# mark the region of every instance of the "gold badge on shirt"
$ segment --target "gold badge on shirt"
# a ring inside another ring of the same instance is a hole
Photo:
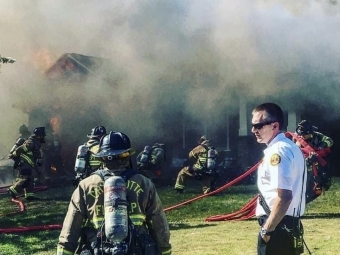
[[[272,155],[270,160],[270,164],[273,166],[276,166],[277,165],[281,162],[281,158],[279,154],[276,153]]]

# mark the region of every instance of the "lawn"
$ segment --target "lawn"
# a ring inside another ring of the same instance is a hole
[[[256,254],[256,237],[259,229],[256,219],[240,221],[206,222],[205,220],[208,216],[225,214],[234,212],[240,209],[256,195],[256,187],[252,185],[237,185],[224,190],[217,196],[210,196],[166,212],[167,217],[170,225],[173,254],[180,255],[220,255],[228,254],[233,255]],[[305,240],[309,249],[313,255],[340,255],[340,212],[339,208],[340,194],[340,178],[333,178],[333,185],[327,192],[308,205],[303,221],[305,232]],[[28,203],[26,212],[8,215],[16,210],[18,206],[11,202],[6,194],[0,195],[0,229],[36,226],[43,226],[55,224],[62,224],[73,188],[70,184],[64,184],[64,186],[52,187],[37,193],[41,200]],[[7,234],[0,234],[0,255],[21,254],[27,255],[31,254],[48,255],[56,253],[56,246],[60,230],[52,230],[21,232],[15,232]],[[176,194],[171,187],[163,187],[157,188],[165,208],[198,196],[200,192],[200,188],[197,183],[192,183],[185,194],[180,195]],[[304,254],[308,254],[306,248]]]

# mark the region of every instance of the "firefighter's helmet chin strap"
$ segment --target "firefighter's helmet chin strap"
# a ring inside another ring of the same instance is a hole
[[[104,167],[109,169],[112,171],[116,169],[123,169],[130,168],[131,163],[131,159],[130,157],[128,158],[116,159],[118,158],[111,158],[111,156],[107,156],[109,157],[103,158],[103,165]]]

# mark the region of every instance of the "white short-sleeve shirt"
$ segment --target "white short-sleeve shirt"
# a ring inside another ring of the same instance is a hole
[[[292,201],[286,213],[286,215],[298,217],[303,215],[305,208],[305,195],[307,174],[307,170],[305,167],[305,161],[302,153],[299,147],[282,133],[280,133],[272,140],[264,151],[264,157],[258,169],[258,173],[257,184],[260,191],[264,197],[270,209],[271,209],[278,194],[277,189],[282,189],[291,190],[293,195]],[[256,216],[260,216],[266,214],[258,200],[256,210]]]

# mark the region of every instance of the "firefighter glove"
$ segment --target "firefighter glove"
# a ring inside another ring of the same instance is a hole
[[[323,143],[320,143],[319,147],[318,145],[318,150],[323,150],[321,149],[327,148],[327,144],[325,142],[321,142]]]
[[[14,155],[13,157],[13,154],[10,154],[6,157],[8,157],[8,159],[13,159]]]
[[[316,155],[318,155],[314,152],[310,152],[308,157],[306,159],[308,164],[309,162],[310,164],[314,161],[316,160]]]

